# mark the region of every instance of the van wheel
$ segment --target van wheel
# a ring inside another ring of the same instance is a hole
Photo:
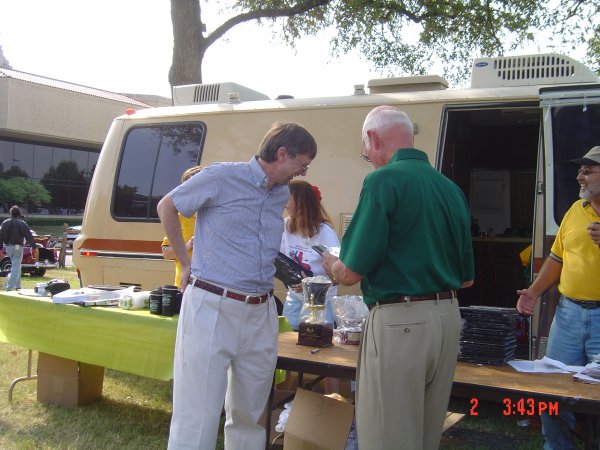
[[[46,271],[46,269],[36,269],[32,271],[31,274],[32,277],[42,277],[45,275]]]
[[[0,264],[0,271],[4,277],[5,276],[11,271],[12,266],[10,258],[6,258],[2,260]]]

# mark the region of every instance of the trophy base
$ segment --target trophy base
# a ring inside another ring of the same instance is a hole
[[[298,340],[297,344],[315,347],[327,347],[333,345],[332,339],[333,337],[333,325],[329,324],[322,324],[300,323],[299,327]]]

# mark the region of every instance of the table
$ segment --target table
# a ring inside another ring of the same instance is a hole
[[[173,379],[173,358],[178,316],[169,317],[150,314],[148,310],[125,310],[114,307],[84,307],[71,304],[54,304],[49,297],[38,297],[22,295],[15,291],[0,293],[0,342],[9,343],[30,349],[28,375],[15,380],[35,379],[31,374],[31,349],[73,360],[156,379],[167,381]],[[279,327],[281,331],[291,329],[284,318],[280,316]],[[9,391],[9,399],[11,396],[13,383]]]
[[[504,399],[511,398],[511,413],[520,414],[517,404],[521,399],[526,411],[533,406],[537,413],[541,406],[550,406],[550,402],[560,402],[558,407],[574,412],[584,414],[586,418],[586,448],[591,448],[597,436],[597,428],[600,422],[600,385],[588,384],[574,381],[570,374],[547,374],[518,372],[508,365],[495,366],[479,365],[459,361],[456,368],[451,396],[478,400],[485,400],[502,403],[498,406],[504,411]],[[319,349],[316,353],[311,353],[311,347],[297,345],[297,332],[288,332],[279,334],[279,351],[277,368],[331,377],[355,379],[358,353],[358,346],[342,345]]]
[[[339,344],[334,346],[316,349],[312,347],[301,345],[297,345],[298,332],[292,332],[279,333],[279,342],[277,368],[302,373],[307,373],[316,374],[325,377],[329,377],[350,379],[354,380],[356,377],[356,369],[358,354],[358,345],[343,345]]]
[[[173,378],[173,363],[174,347],[177,324],[177,317],[170,317],[151,315],[148,310],[134,311],[110,307],[84,307],[68,304],[54,304],[48,297],[34,297],[21,295],[15,291],[0,293],[0,342],[9,343],[77,361],[165,381]]]
[[[479,365],[459,362],[456,367],[452,392],[452,396],[471,399],[471,407],[475,406],[479,400],[485,400],[502,403],[501,411],[506,414],[512,414],[516,416],[525,416],[536,415],[542,411],[551,408],[559,411],[563,408],[571,412],[583,414],[585,418],[585,449],[598,448],[600,421],[600,384],[590,384],[574,381],[571,374],[541,373],[526,373],[518,372],[508,365],[494,366]]]

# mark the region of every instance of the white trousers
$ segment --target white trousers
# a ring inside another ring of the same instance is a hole
[[[270,391],[277,359],[278,317],[273,297],[263,304],[253,305],[217,295],[189,285],[183,298],[177,333],[174,360],[173,411],[168,446],[169,450],[187,449],[214,450],[216,443],[221,413],[224,405],[226,414],[225,431],[225,448],[229,450],[257,450],[266,448],[266,431],[258,422],[264,410]]]

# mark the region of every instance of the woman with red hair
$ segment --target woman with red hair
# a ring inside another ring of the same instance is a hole
[[[318,188],[305,181],[295,180],[289,183],[290,197],[286,208],[289,216],[286,218],[280,251],[298,263],[307,271],[312,272],[313,276],[325,275],[322,263],[322,256],[311,247],[318,245],[324,245],[328,247],[340,247],[340,242],[332,226],[331,221],[321,202],[322,197]],[[303,302],[302,283],[292,286],[288,286],[289,290],[284,304],[283,313],[294,330],[298,330],[299,320]],[[337,287],[332,287],[328,293],[326,304],[326,316],[329,323],[334,324],[334,317],[331,299],[337,293]]]

